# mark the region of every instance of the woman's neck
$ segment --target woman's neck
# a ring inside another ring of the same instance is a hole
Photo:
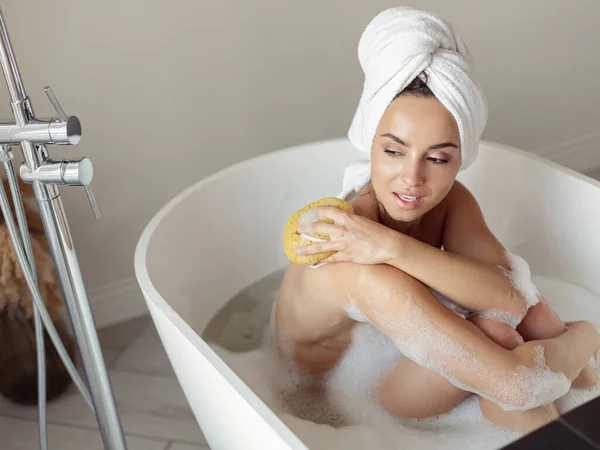
[[[370,183],[351,201],[354,207],[356,212],[370,219],[380,223],[403,234],[414,236],[417,230],[421,228],[422,217],[412,222],[406,222],[396,221],[388,215],[383,206],[378,200]]]
[[[406,235],[412,235],[420,227],[421,221],[421,217],[414,221],[408,222],[404,222],[395,220],[388,215],[383,207],[380,203],[378,206],[379,212],[379,219],[378,221],[389,228],[390,228]]]

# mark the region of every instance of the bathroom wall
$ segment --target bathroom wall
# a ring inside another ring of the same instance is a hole
[[[133,253],[140,232],[156,211],[178,192],[203,177],[237,161],[289,145],[345,135],[361,92],[362,76],[355,51],[363,28],[379,10],[402,3],[435,11],[453,22],[472,50],[478,74],[490,100],[490,121],[483,138],[536,151],[579,170],[600,166],[600,158],[591,151],[600,147],[600,60],[598,56],[600,1],[532,0],[525,1],[435,0],[392,1],[324,0],[285,1],[277,0],[162,1],[154,0],[4,0],[2,6],[24,81],[38,116],[53,114],[42,88],[50,84],[66,112],[80,117],[84,135],[79,146],[50,148],[53,158],[89,156],[96,167],[93,187],[104,216],[95,222],[82,188],[62,189],[84,275],[100,325],[143,309],[133,275]],[[0,90],[0,117],[11,118],[5,87]],[[244,201],[242,189],[238,201]]]

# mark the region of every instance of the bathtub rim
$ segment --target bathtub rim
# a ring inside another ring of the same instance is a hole
[[[216,368],[226,381],[232,385],[240,395],[256,412],[264,420],[284,439],[295,448],[307,448],[300,439],[262,400],[208,344],[174,309],[161,295],[154,286],[148,273],[146,262],[148,247],[155,231],[165,217],[185,198],[207,185],[233,172],[242,171],[245,165],[254,164],[262,159],[270,158],[275,154],[298,152],[311,147],[325,145],[351,145],[348,138],[342,137],[308,142],[269,151],[227,166],[194,182],[172,198],[159,209],[144,228],[137,242],[134,254],[134,269],[137,282],[147,302],[152,302],[155,307],[162,312],[196,349]],[[481,139],[479,147],[487,147],[512,152],[528,158],[532,158],[555,169],[600,188],[600,181],[555,162],[535,153],[515,147]],[[149,305],[145,305],[149,311]]]
[[[146,264],[146,258],[148,246],[154,232],[160,223],[182,200],[190,195],[195,191],[232,172],[238,171],[246,165],[271,157],[276,154],[297,152],[309,147],[324,145],[338,145],[346,143],[350,146],[349,138],[340,137],[303,143],[274,150],[231,164],[194,182],[169,200],[159,208],[141,232],[137,242],[134,254],[134,269],[136,280],[142,292],[153,299],[158,299],[168,310],[176,316],[181,318],[155,288],[148,274]],[[481,140],[479,145],[516,153],[527,158],[531,158],[539,162],[594,186],[600,188],[600,181],[573,169],[561,165],[538,154],[512,146],[486,140]]]

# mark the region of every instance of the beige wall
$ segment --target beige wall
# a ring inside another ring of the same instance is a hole
[[[52,157],[89,156],[96,166],[93,187],[105,217],[95,222],[82,188],[62,189],[88,288],[133,276],[133,253],[139,234],[154,213],[168,200],[191,183],[227,165],[258,154],[302,142],[345,135],[361,91],[362,77],[355,52],[359,37],[369,20],[381,9],[401,3],[389,1],[325,0],[284,1],[280,0],[102,0],[12,0],[1,2],[24,80],[38,116],[53,114],[42,88],[51,84],[66,113],[77,115],[82,120],[84,135],[78,147],[51,147]],[[453,22],[472,50],[479,76],[490,100],[490,120],[484,138],[533,150],[598,131],[600,120],[600,59],[598,55],[600,4],[597,0],[504,0],[417,0],[404,3],[438,12]],[[5,84],[1,84],[0,117],[10,118]]]

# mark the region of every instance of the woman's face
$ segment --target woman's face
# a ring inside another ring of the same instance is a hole
[[[447,194],[452,187],[460,167],[460,137],[456,123],[450,112],[434,97],[417,97],[408,95],[396,97],[383,115],[378,127],[372,148],[371,159],[371,182],[377,198],[391,218],[396,221],[409,223],[418,219],[438,204]]]

